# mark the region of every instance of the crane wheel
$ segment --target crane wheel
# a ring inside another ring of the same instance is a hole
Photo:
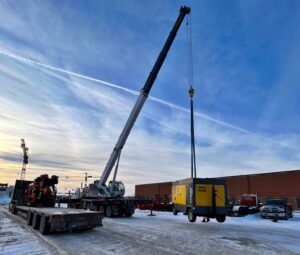
[[[135,210],[134,208],[127,208],[126,212],[124,213],[125,217],[130,217],[134,214]]]
[[[106,215],[105,213],[106,217],[113,218],[112,207],[108,205],[107,207],[106,205],[106,211],[105,209]]]

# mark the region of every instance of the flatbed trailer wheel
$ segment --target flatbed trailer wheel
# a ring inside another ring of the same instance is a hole
[[[32,227],[35,229],[39,229],[40,223],[40,216],[35,212],[33,216]]]
[[[226,215],[216,215],[216,219],[219,223],[223,223],[225,221],[226,217]]]
[[[194,213],[192,209],[190,209],[192,208],[188,209],[188,213],[186,214],[188,214],[188,218],[189,222],[193,222],[192,223],[196,221],[196,217],[197,217]]]
[[[44,215],[41,216],[41,217],[39,229],[41,233],[41,234],[45,235],[43,234],[48,234],[50,231],[50,226],[48,222],[48,217],[47,217]]]
[[[33,217],[33,212],[32,211],[28,211],[27,216],[27,223],[30,227],[32,225]]]
[[[17,214],[17,211],[16,206],[13,202],[10,207],[9,207],[12,214]]]

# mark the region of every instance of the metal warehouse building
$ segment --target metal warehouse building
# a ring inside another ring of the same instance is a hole
[[[267,173],[256,174],[233,176],[219,177],[226,180],[227,184],[228,197],[237,199],[242,194],[246,193],[251,194],[257,194],[263,202],[268,198],[283,198],[288,200],[292,205],[294,209],[300,209],[300,170],[294,170],[292,171],[273,172]],[[143,184],[135,186],[135,195],[139,197],[150,197],[165,203],[171,201],[171,190],[172,182],[167,182],[163,183]]]
[[[293,171],[273,172],[267,173],[247,175],[234,176],[222,177],[227,181],[228,197],[231,198],[236,198],[240,195],[244,193],[253,194],[257,193],[261,200],[264,201],[268,198],[283,198],[288,200],[292,205],[294,209],[300,208],[300,170],[295,170]]]

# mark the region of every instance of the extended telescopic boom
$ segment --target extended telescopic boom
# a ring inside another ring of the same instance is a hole
[[[160,69],[163,63],[172,44],[178,30],[181,24],[184,19],[185,15],[190,13],[190,8],[185,6],[180,8],[180,13],[166,41],[164,46],[157,59],[155,64],[152,69],[144,86],[141,90],[140,94],[131,112],[129,117],[119,138],[108,161],[106,166],[101,177],[100,176],[99,188],[104,188],[107,180],[120,154],[123,147],[140,112],[146,100],[155,80]]]

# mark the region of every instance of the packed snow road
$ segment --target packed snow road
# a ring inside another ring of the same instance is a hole
[[[208,223],[202,223],[199,217],[196,223],[189,223],[186,216],[180,215],[174,217],[171,213],[163,212],[154,212],[158,216],[152,217],[147,216],[149,211],[137,211],[132,218],[126,218],[104,219],[103,226],[92,230],[69,233],[54,234],[43,236],[37,232],[26,228],[31,236],[37,236],[41,245],[47,249],[47,255],[53,246],[52,254],[59,254],[55,250],[58,246],[61,253],[68,254],[184,254],[300,254],[300,215],[296,214],[294,218],[287,221],[280,221],[276,224],[270,220],[266,220],[260,219],[259,215],[253,215],[241,218],[227,218],[226,223],[220,224],[213,220]]]
[[[35,231],[31,231],[30,227],[26,226],[22,220],[20,220],[14,216],[10,215],[6,208],[0,207],[0,254],[10,255],[20,255],[24,254],[37,255],[45,255],[60,254],[58,249],[57,249],[47,242],[39,237],[39,235]]]

